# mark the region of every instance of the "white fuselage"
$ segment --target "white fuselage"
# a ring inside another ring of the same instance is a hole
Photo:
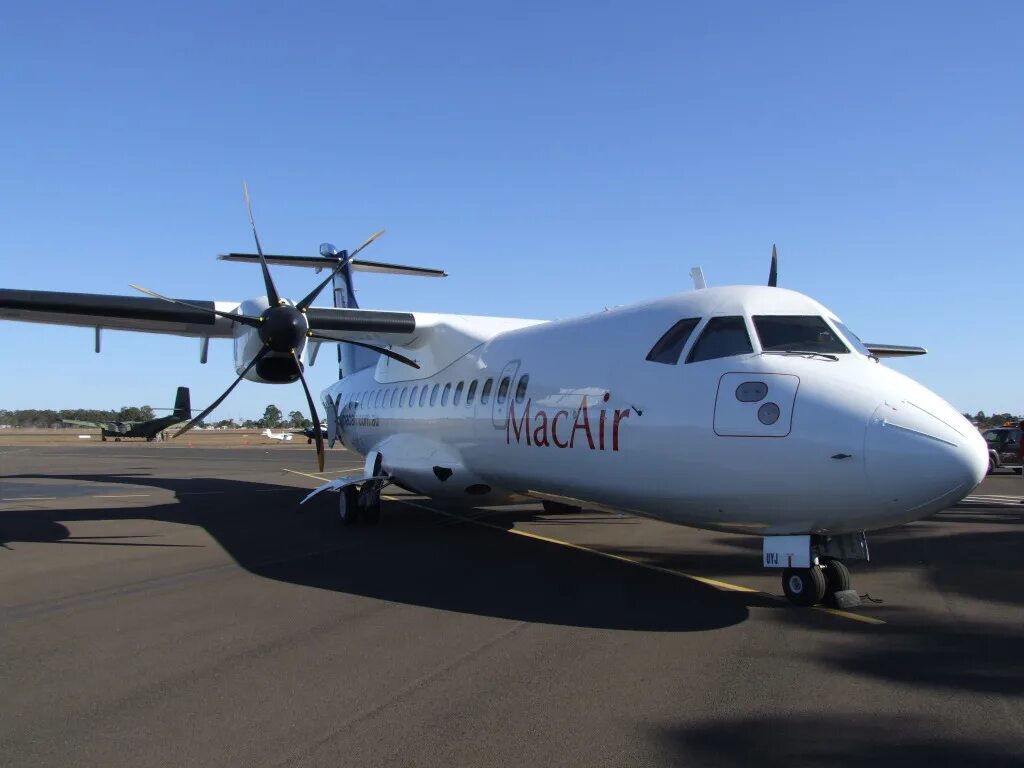
[[[343,378],[323,392],[338,437],[350,449],[364,455],[403,486],[428,495],[471,504],[496,504],[518,494],[596,508],[613,508],[696,527],[757,534],[842,533],[886,527],[926,516],[966,496],[983,477],[988,456],[978,431],[940,397],[861,352],[830,311],[804,295],[775,287],[733,287],[706,289],[570,320],[544,323],[498,319],[492,334],[485,318],[474,319],[478,336],[444,332],[443,318],[426,339],[395,350],[432,363],[420,371],[383,359],[378,365]],[[763,351],[754,321],[755,316],[822,316],[850,351],[834,355],[780,354]],[[686,361],[711,317],[742,317],[753,351],[694,362]],[[672,325],[683,318],[700,319],[674,364],[649,361],[646,355]],[[489,380],[492,388],[486,401],[481,395]]]

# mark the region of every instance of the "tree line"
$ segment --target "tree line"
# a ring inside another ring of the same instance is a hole
[[[1011,422],[1015,425],[1024,420],[1024,416],[1019,416],[1008,413],[995,413],[987,415],[982,411],[978,411],[974,416],[968,413],[963,413],[964,417],[980,428],[987,428],[1001,426]]]
[[[25,428],[51,428],[60,427],[64,421],[69,420],[100,423],[116,421],[147,421],[158,417],[151,405],[124,407],[118,410],[78,409],[63,409],[59,410],[45,409],[0,409],[0,425]],[[283,412],[275,405],[271,404],[266,407],[262,417],[258,419],[224,419],[214,422],[200,422],[200,426],[208,425],[227,428],[305,428],[311,426],[311,421],[300,411],[291,411],[285,419]]]

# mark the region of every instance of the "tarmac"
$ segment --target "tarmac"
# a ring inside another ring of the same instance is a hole
[[[336,494],[323,494],[301,509],[297,502],[322,480],[361,469],[361,459],[339,448],[328,450],[327,474],[318,475],[312,450],[301,437],[288,444],[223,445],[197,437],[193,443],[0,442],[0,765],[23,766],[518,766],[729,766],[1024,765],[1024,479],[1008,472],[988,477],[966,502],[923,521],[869,535],[872,562],[853,566],[854,588],[868,599],[855,611],[793,608],[782,599],[779,573],[760,568],[760,541],[599,512],[547,516],[538,505],[456,511],[390,488],[378,526],[341,527],[336,519]]]

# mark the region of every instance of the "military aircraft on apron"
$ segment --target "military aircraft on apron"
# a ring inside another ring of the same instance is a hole
[[[182,435],[216,408],[243,378],[262,383],[302,383],[314,425],[320,416],[304,377],[303,352],[311,364],[321,343],[339,342],[339,379],[321,393],[328,436],[366,459],[363,473],[330,481],[308,496],[335,491],[342,524],[373,523],[379,519],[381,490],[388,483],[452,504],[491,505],[528,498],[554,511],[583,508],[621,511],[693,527],[762,537],[762,565],[781,570],[783,591],[794,603],[812,605],[831,595],[852,595],[846,561],[868,559],[865,532],[926,517],[964,498],[985,476],[988,456],[984,440],[957,410],[915,381],[883,365],[880,358],[925,353],[920,347],[864,343],[828,308],[804,294],[778,287],[775,251],[767,285],[704,287],[641,303],[559,321],[361,309],[355,300],[352,279],[356,270],[442,277],[443,271],[354,259],[377,235],[349,254],[325,243],[318,257],[264,255],[249,206],[257,253],[220,257],[260,265],[266,294],[239,302],[171,299],[141,288],[148,298],[0,289],[0,318],[201,337],[203,360],[208,338],[233,338],[236,379],[224,393],[177,433]],[[278,293],[269,270],[269,264],[310,267],[329,273],[313,291],[294,303]],[[316,297],[333,281],[335,307],[313,307]],[[318,429],[314,434],[321,471],[325,445]]]
[[[173,411],[171,415],[144,421],[121,421],[95,422],[66,419],[62,420],[63,423],[75,426],[101,429],[101,441],[107,441],[109,437],[118,442],[123,438],[143,438],[150,442],[156,439],[162,431],[173,425],[192,419],[189,388],[178,387]]]

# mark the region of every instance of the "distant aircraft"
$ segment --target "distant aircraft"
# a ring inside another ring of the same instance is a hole
[[[924,354],[923,348],[862,342],[831,310],[804,294],[778,287],[774,248],[767,285],[707,287],[701,277],[692,292],[557,321],[360,309],[354,297],[352,270],[442,276],[444,272],[353,259],[376,235],[350,254],[323,243],[320,257],[264,255],[249,208],[257,254],[229,254],[226,259],[259,264],[266,294],[242,302],[182,301],[139,288],[151,298],[0,289],[0,319],[198,336],[203,359],[208,338],[234,338],[236,378],[221,396],[176,434],[181,435],[212,412],[243,379],[269,384],[301,383],[314,425],[321,421],[303,372],[322,343],[339,342],[339,378],[320,394],[327,413],[328,439],[366,458],[362,473],[337,478],[313,492],[336,491],[342,524],[378,522],[383,488],[389,483],[444,502],[486,506],[532,498],[551,511],[590,509],[623,511],[697,528],[759,536],[764,567],[781,570],[783,591],[794,604],[857,601],[845,562],[869,559],[865,532],[922,519],[963,499],[984,478],[988,460],[985,442],[963,416],[929,389],[881,363],[880,358]],[[278,293],[267,264],[309,267],[329,273],[308,295],[294,303]],[[509,281],[481,283],[480,291],[529,291],[538,274],[518,269],[515,260],[504,263]],[[335,308],[312,307],[314,300],[333,281]],[[316,432],[317,458],[323,471],[324,439]]]
[[[307,444],[311,444],[316,438],[322,439],[328,435],[328,428],[326,423],[323,422],[317,427],[312,426],[293,432],[293,434],[303,434],[307,439]]]
[[[93,422],[65,419],[61,421],[66,424],[90,428],[97,428],[101,430],[102,440],[105,441],[112,436],[116,442],[124,438],[145,438],[148,442],[156,439],[157,435],[169,426],[191,419],[190,394],[188,387],[181,386],[177,390],[174,409],[171,415],[141,422],[128,421]]]
[[[281,441],[291,441],[293,438],[293,434],[284,432],[280,433],[275,433],[269,429],[264,429],[261,435],[268,438]]]

